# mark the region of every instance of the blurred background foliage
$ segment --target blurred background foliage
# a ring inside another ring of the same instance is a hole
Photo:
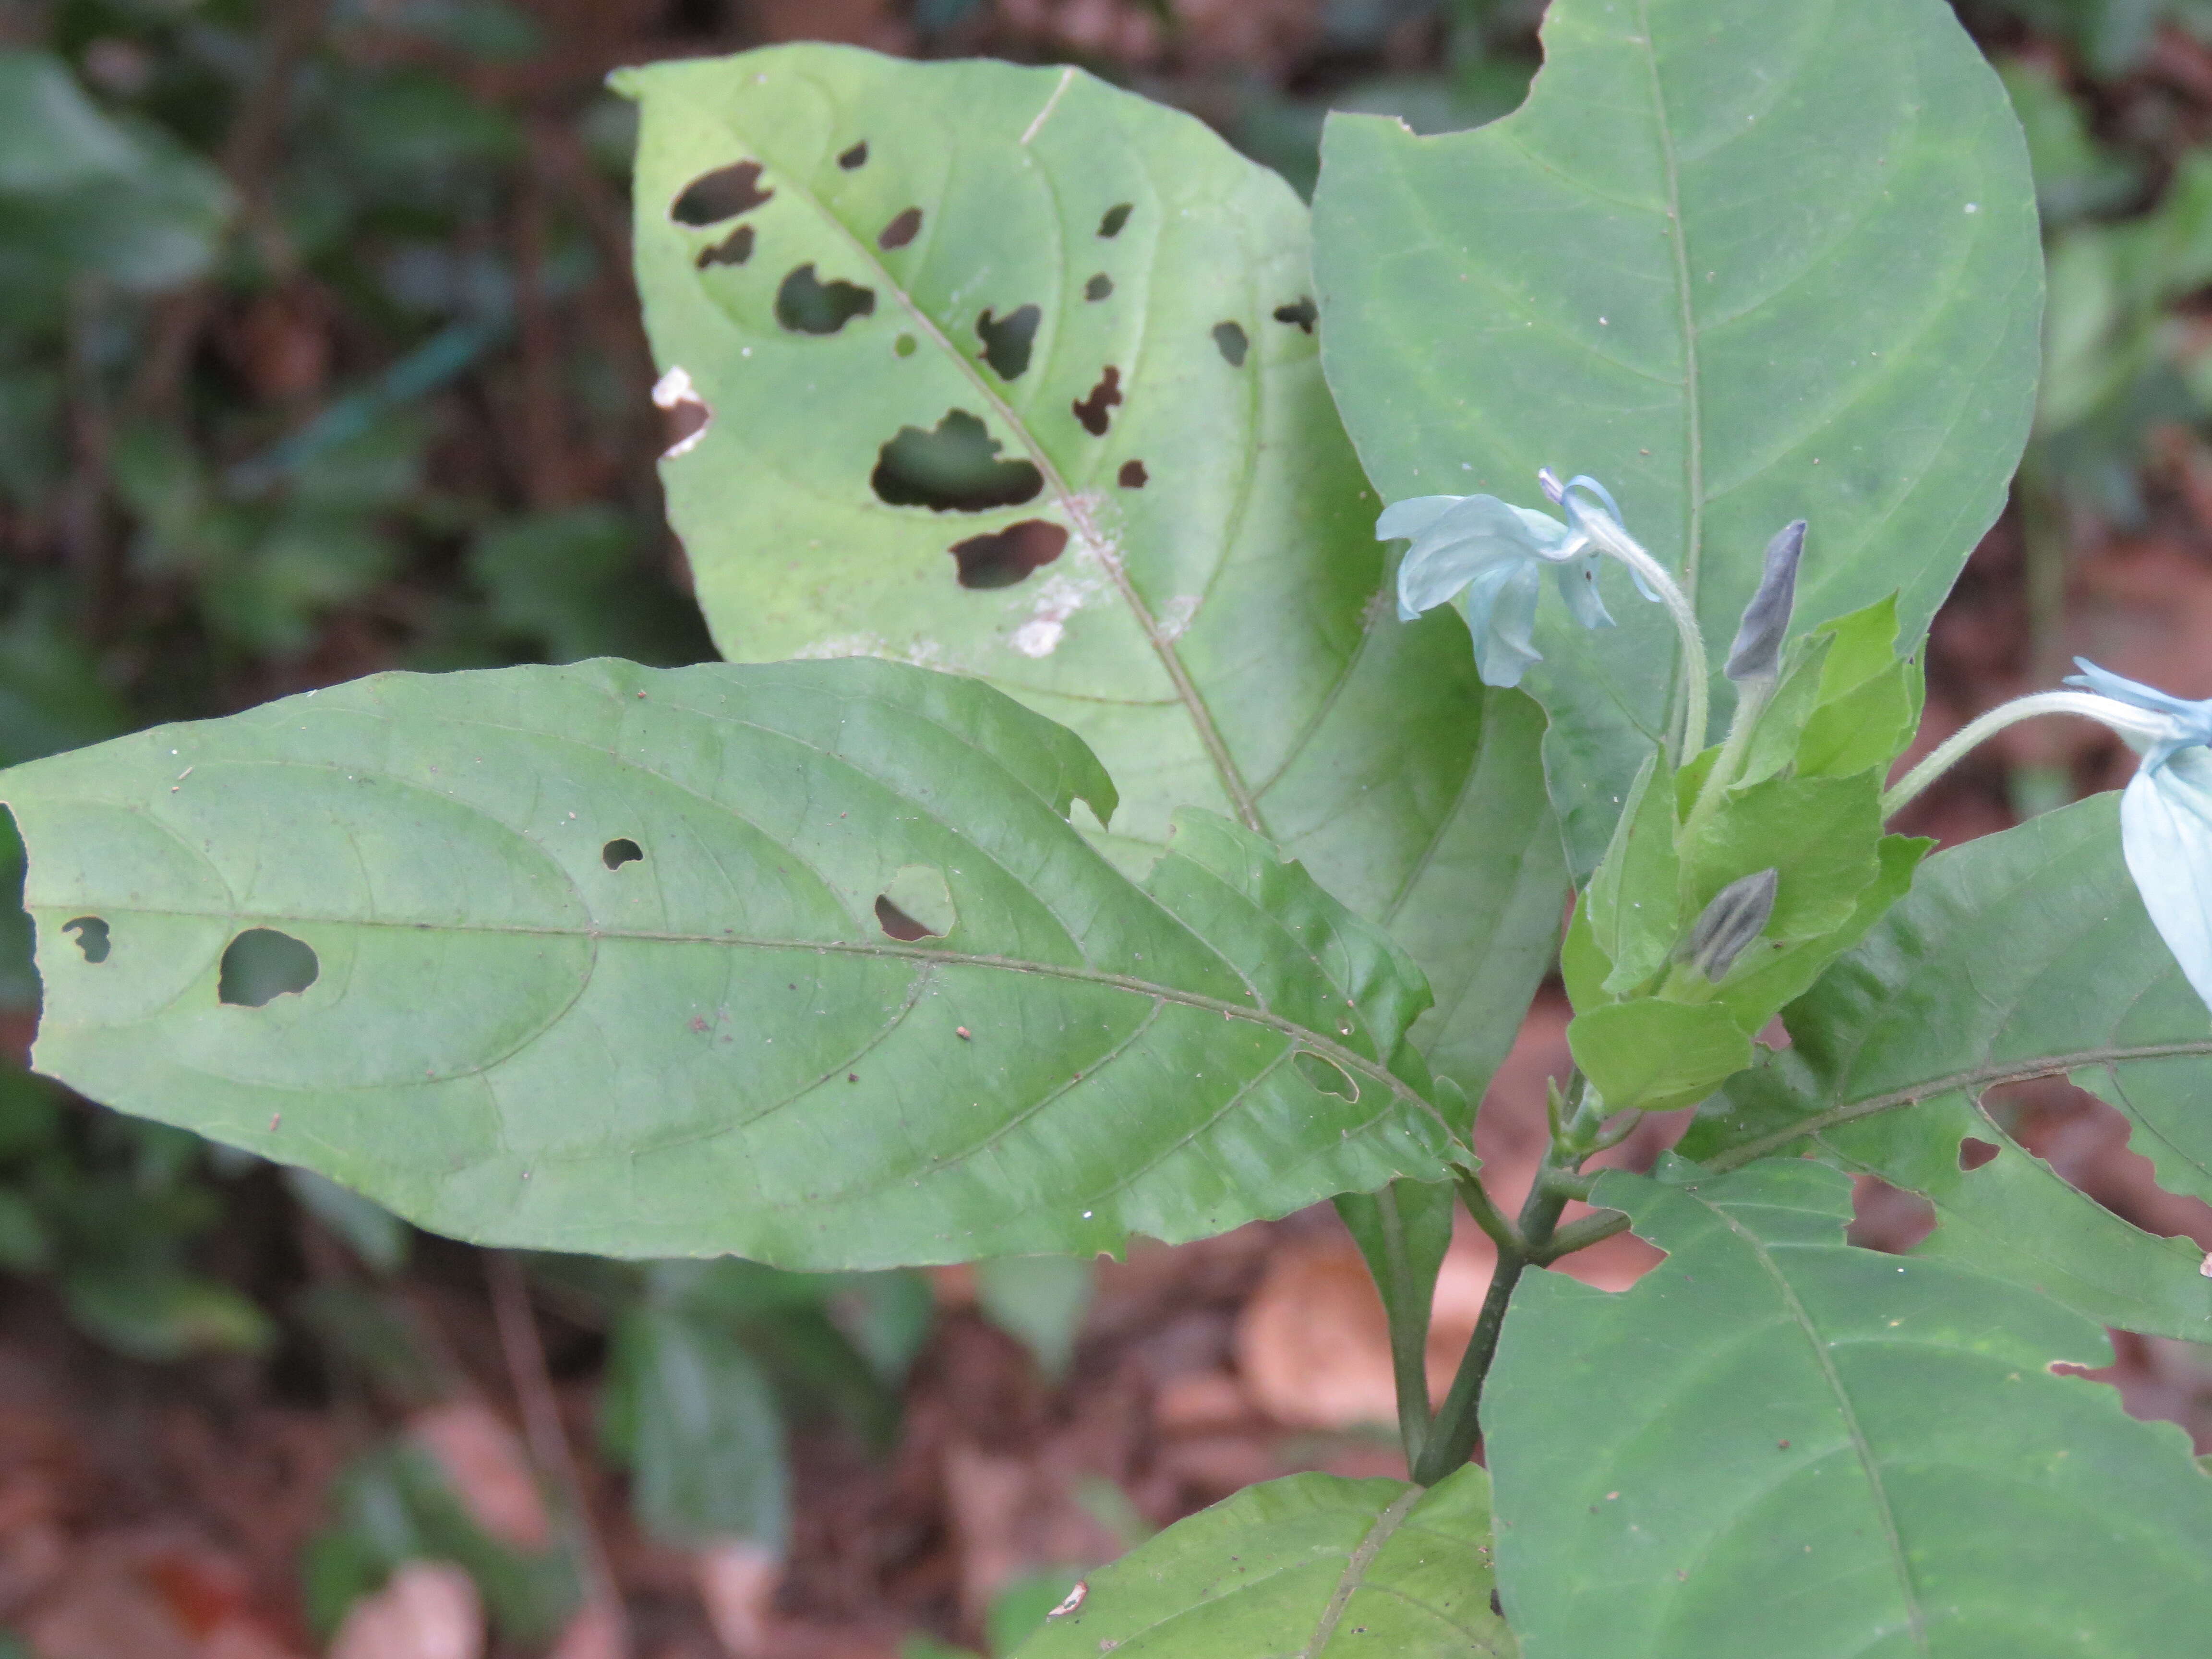
[[[1305,192],[1327,108],[1389,112],[1427,131],[1477,125],[1513,107],[1536,66],[1536,0],[0,0],[0,764],[387,668],[441,670],[612,654],[670,665],[711,655],[661,510],[653,460],[663,440],[627,264],[629,110],[600,84],[617,64],[809,36],[915,54],[1068,60],[1196,112]],[[302,1400],[346,1402],[366,1426],[302,1566],[307,1622],[326,1635],[403,1563],[428,1556],[462,1564],[506,1641],[538,1645],[605,1584],[571,1486],[537,1528],[488,1522],[410,1430],[470,1398],[466,1376],[397,1287],[412,1274],[463,1287],[498,1318],[519,1393],[557,1370],[599,1377],[599,1462],[627,1472],[629,1508],[647,1535],[692,1547],[734,1540],[780,1552],[790,1528],[787,1427],[824,1419],[877,1455],[897,1436],[901,1387],[936,1317],[929,1282],[910,1273],[801,1279],[743,1263],[480,1262],[339,1190],[78,1103],[21,1069],[38,999],[22,917],[0,914],[0,1267],[97,1345],[139,1363],[241,1354]],[[2047,378],[2016,504],[2027,680],[2056,678],[2073,548],[2181,507],[2212,520],[2212,0],[1958,0],[2000,67],[2028,132],[2051,252]],[[1085,1263],[995,1263],[975,1275],[974,1305],[1059,1376],[1093,1289]],[[980,1632],[1003,1648],[1056,1600],[1065,1576],[1014,1584]],[[2064,760],[2027,752],[2008,780],[2016,811],[2035,811],[2073,792]],[[579,1338],[551,1359],[511,1322],[519,1296]],[[0,823],[0,880],[20,881],[20,851]],[[541,1474],[566,1454],[532,1442]]]

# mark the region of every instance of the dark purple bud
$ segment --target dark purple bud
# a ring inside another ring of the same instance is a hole
[[[1761,582],[1746,610],[1724,669],[1726,676],[1734,682],[1775,678],[1794,605],[1795,587],[1808,525],[1801,519],[1783,528],[1768,544]]]
[[[1778,884],[1778,871],[1771,868],[1741,878],[1725,887],[1705,907],[1680,953],[1683,959],[1711,982],[1722,980],[1741,952],[1758,938],[1772,915]]]

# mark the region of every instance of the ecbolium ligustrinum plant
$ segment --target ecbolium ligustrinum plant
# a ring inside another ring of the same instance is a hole
[[[1333,117],[1313,208],[1191,119],[1070,70],[895,60],[813,45],[621,72],[638,101],[637,276],[658,364],[696,404],[661,480],[723,662],[659,672],[615,661],[367,680],[9,769],[0,788],[25,842],[45,1001],[34,1063],[97,1099],[328,1175],[433,1229],[513,1247],[854,1271],[1197,1240],[1333,1198],[1384,1304],[1407,1479],[1268,1480],[1164,1532],[1070,1592],[1021,1659],[1215,1659],[1230,1651],[1640,1659],[1881,1651],[1939,1659],[2008,1641],[2093,1655],[2191,1653],[2212,1621],[2212,1486],[2177,1434],[2127,1419],[2108,1390],[2050,1367],[2108,1363],[2106,1327],[2212,1341],[2212,1289],[2191,1247],[2134,1231],[2029,1158],[1978,1095],[2010,1079],[2072,1073],[2102,1089],[2195,1196],[2212,1033],[2203,989],[2204,711],[2112,680],[2044,696],[2121,724],[2147,754],[2134,786],[1947,852],[1885,830],[1921,713],[1924,624],[2002,500],[2033,410],[2040,267],[2033,182],[2003,91],[1943,0],[1650,0],[1630,37],[1612,0],[1550,0],[1545,69],[1522,111],[1466,134],[1420,137],[1382,118]],[[1474,1146],[1484,1091],[1554,964],[1573,1008],[1542,1161],[1523,1202],[1503,1204]],[[1426,1383],[1431,1303],[1462,1207],[1498,1247],[1481,1316],[1441,1401]],[[1855,1175],[1923,1194],[1940,1221],[1929,1247],[1898,1259],[1845,1243]],[[1508,434],[1589,466],[1530,507],[1426,494],[1443,476],[1502,477]],[[1540,1270],[1632,1225],[1667,1257],[1616,1296]],[[1651,1113],[1695,1109],[1681,1142],[1647,1177],[1589,1164]],[[1611,561],[1672,619],[1583,645]],[[1713,742],[1704,638],[1747,599],[1723,672],[1734,706]],[[1665,568],[1631,531],[1680,525]],[[274,937],[281,975],[236,971]]]

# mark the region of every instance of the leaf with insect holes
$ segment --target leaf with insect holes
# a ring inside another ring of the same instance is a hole
[[[608,661],[432,677],[383,675],[219,720],[158,729],[0,774],[25,842],[46,1001],[33,1064],[96,1099],[325,1174],[434,1231],[498,1244],[631,1256],[730,1253],[811,1269],[1121,1249],[1132,1233],[1186,1240],[1409,1174],[1434,1181],[1454,1140],[1405,1032],[1426,993],[1406,955],[1244,830],[1194,814],[1143,890],[1117,872],[1065,818],[1078,796],[1109,818],[1113,788],[1079,738],[976,681],[874,661],[653,670]],[[877,901],[925,866],[943,883],[942,933],[904,939]]]
[[[1923,1249],[2027,1282],[2077,1310],[2125,1328],[2202,1340],[2212,1336],[2212,1285],[2189,1242],[2146,1235],[2075,1191],[2024,1152],[1976,1103],[1991,1087],[2039,1077],[2069,1076],[2125,1112],[2163,1187],[2212,1200],[2212,1125],[2202,1106],[2212,1024],[2147,915],[2121,856],[2115,797],[2108,793],[1936,855],[1900,903],[1783,1012],[1792,1046],[1729,1083],[1685,1137],[1684,1151],[1711,1166],[1810,1151],[1930,1198],[1942,1224]],[[1961,1142],[1969,1135],[1998,1150],[1986,1167],[1961,1170]]]
[[[1809,521],[1793,627],[1797,633],[1896,589],[1909,649],[2004,498],[2033,407],[2042,265],[2027,149],[2002,86],[1944,0],[1777,4],[1774,0],[1553,0],[1544,21],[1545,65],[1517,112],[1473,131],[1421,137],[1386,117],[1334,114],[1328,123],[1314,211],[1324,357],[1346,424],[1383,499],[1481,492],[1534,506],[1537,468],[1597,476],[1619,496],[1627,527],[1680,580],[1702,621],[1718,722],[1733,705],[1722,661],[1776,532],[1796,518]],[[1524,682],[1550,712],[1547,764],[1577,876],[1595,866],[1642,759],[1683,714],[1674,630],[1615,570],[1604,577],[1618,629],[1590,633],[1548,605],[1535,633],[1546,660]]]
[[[1902,1259],[1846,1245],[1850,1186],[1838,1172],[1793,1159],[1716,1176],[1670,1155],[1656,1180],[1607,1171],[1591,1201],[1624,1210],[1668,1258],[1626,1292],[1606,1293],[1551,1272],[1524,1279],[1510,1311],[1482,1406],[1496,1506],[1501,1589],[1525,1659],[1771,1659],[1782,1655],[2176,1655],[2194,1650],[2212,1613],[2212,1581],[2201,1563],[2212,1528],[2212,1490],[2178,1427],[2129,1418],[2115,1389],[2048,1367],[2110,1364],[2111,1342],[2100,1326],[2014,1284],[1947,1262]]]
[[[1540,721],[1526,699],[1482,689],[1455,617],[1405,628],[1389,615],[1386,550],[1370,535],[1376,507],[1319,373],[1304,209],[1279,176],[1239,155],[1196,120],[1070,69],[903,61],[812,43],[621,72],[616,84],[642,104],[635,195],[638,275],[649,331],[684,441],[662,463],[670,508],[719,647],[733,660],[875,655],[974,673],[1075,730],[1097,751],[1122,792],[1122,817],[1098,842],[1132,872],[1157,858],[1176,809],[1201,806],[1265,832],[1356,910],[1389,925],[1419,959],[1439,999],[1419,1036],[1435,1064],[1480,1093],[1554,947],[1561,871],[1537,767]]]
[[[1517,1651],[1503,1620],[1493,1611],[1488,1485],[1481,1468],[1468,1465],[1428,1490],[1400,1480],[1300,1474],[1255,1486],[1169,1528],[1086,1579],[1038,1632],[1015,1650],[1014,1659],[1092,1659],[1109,1651],[1149,1659],[1216,1659],[1229,1654],[1334,1659],[1374,1654],[1398,1659],[1505,1659]]]

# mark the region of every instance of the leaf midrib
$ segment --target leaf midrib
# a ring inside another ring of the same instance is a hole
[[[1030,425],[984,378],[974,362],[960,351],[901,283],[896,281],[874,251],[793,173],[781,182],[838,235],[1004,423],[1017,436],[1046,479],[1057,501],[1109,576],[1160,662],[1241,823],[1259,834],[1269,834],[1252,789],[1243,775],[1174,642],[1134,586],[1118,552]],[[1073,71],[1056,84],[1031,131],[1039,126],[1068,88]],[[747,138],[750,148],[765,152],[765,147]]]
[[[2081,1067],[2172,1057],[2212,1055],[2212,1037],[2167,1043],[2092,1048],[2019,1061],[1966,1068],[1809,1115],[1784,1128],[1767,1133],[1701,1162],[1716,1173],[1725,1172],[1829,1128],[1917,1103],[1954,1090],[1978,1092],[2000,1085],[2069,1073]]]
[[[1276,1032],[1385,1088],[1399,1102],[1431,1118],[1453,1145],[1457,1139],[1438,1109],[1379,1062],[1299,1022],[1261,1008],[1102,969],[988,954],[874,943],[595,927],[573,927],[475,921],[439,922],[243,910],[216,910],[134,904],[105,907],[125,914],[226,922],[282,923],[507,936],[529,936],[651,944],[697,944],[748,949],[807,951],[912,962],[927,966],[972,967],[1095,985],[1257,1025]],[[40,909],[71,909],[76,906],[40,906]]]
[[[1704,506],[1702,393],[1698,349],[1698,333],[1680,204],[1680,167],[1650,16],[1650,0],[1638,0],[1638,46],[1647,69],[1661,153],[1665,193],[1664,206],[1675,271],[1678,308],[1684,347],[1683,380],[1686,476],[1682,583],[1693,611],[1698,607]],[[1670,733],[1686,715],[1686,664],[1678,641],[1674,642],[1667,727]],[[1684,732],[1682,748],[1686,757],[1705,749],[1707,732]]]
[[[1316,1625],[1314,1634],[1296,1659],[1317,1659],[1333,1638],[1352,1595],[1361,1587],[1372,1562],[1427,1489],[1412,1485],[1382,1512],[1348,1559],[1336,1586]]]
[[[1894,1513],[1877,1462],[1826,1341],[1765,1243],[1722,1207],[1689,1188],[1684,1194],[1701,1205],[1737,1237],[1771,1279],[1787,1314],[1802,1335],[1833,1399],[1863,1471],[1880,1522],[1905,1606],[1908,1626],[1916,1650],[1924,1656],[1930,1652],[1925,1621]]]

